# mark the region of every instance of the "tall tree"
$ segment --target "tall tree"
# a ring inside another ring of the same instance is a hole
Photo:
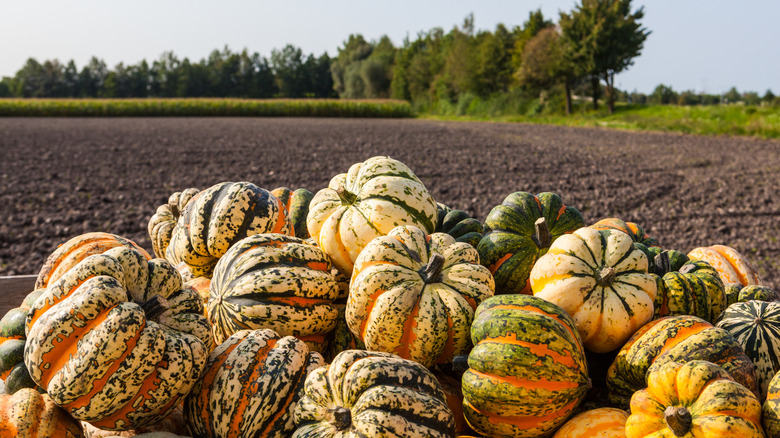
[[[563,73],[565,69],[563,57],[561,51],[559,32],[553,27],[547,27],[536,34],[525,46],[521,60],[521,65],[518,76],[520,84],[528,90],[539,92],[541,102],[545,92],[564,79]],[[567,104],[567,114],[571,109]]]
[[[567,44],[571,49],[571,56],[584,66],[586,71],[592,78],[594,108],[598,108],[599,81],[604,80],[606,87],[608,109],[611,114],[614,110],[614,76],[632,65],[634,58],[640,54],[646,39],[650,32],[641,26],[639,22],[645,14],[642,7],[635,11],[631,12],[631,0],[582,0],[570,14],[561,13],[559,24]]]

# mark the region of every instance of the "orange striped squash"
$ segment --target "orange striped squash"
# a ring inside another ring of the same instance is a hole
[[[562,308],[539,298],[520,294],[514,295],[499,295],[486,299],[478,308],[471,329],[471,336],[474,346],[468,357],[469,368],[462,377],[463,411],[468,424],[479,434],[494,437],[536,437],[549,435],[565,422],[583,400],[590,386],[584,350],[575,324]]]
[[[302,396],[305,379],[311,371],[325,364],[321,355],[309,351],[304,342],[291,336],[283,337],[269,329],[238,331],[213,350],[203,373],[185,400],[184,414],[194,437],[242,437],[284,438],[289,437],[294,427],[291,411]]]
[[[4,394],[0,395],[0,437],[7,438],[76,438],[84,436],[80,423],[70,416],[64,410],[57,406],[48,394],[42,394],[32,388],[23,388],[12,395]]]
[[[61,245],[48,257],[38,275],[34,289],[45,288],[50,283],[55,281],[71,268],[90,255],[99,254],[119,246],[126,246],[134,249],[143,255],[148,261],[152,258],[144,249],[134,242],[121,236],[103,232],[92,232],[73,237]]]
[[[615,408],[603,407],[594,409],[579,413],[564,424],[555,434],[552,438],[626,438],[625,424],[630,414],[623,410]]]

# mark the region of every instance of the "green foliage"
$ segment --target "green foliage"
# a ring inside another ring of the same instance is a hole
[[[331,64],[331,69],[335,90],[341,98],[385,98],[390,95],[393,67],[396,50],[389,38],[385,35],[377,42],[367,42],[361,34],[349,36],[343,47],[339,49],[338,55]]]
[[[676,103],[678,99],[677,93],[669,86],[663,84],[659,84],[654,90],[652,94],[649,97],[650,103],[657,105],[664,105],[669,104]]]
[[[149,98],[143,99],[0,99],[0,117],[22,116],[27,117],[97,117],[202,116],[287,117],[409,117],[413,115],[410,104],[404,101],[387,100],[307,99],[270,99],[262,100],[240,99],[158,99]]]

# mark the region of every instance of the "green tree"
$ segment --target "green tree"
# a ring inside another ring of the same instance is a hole
[[[555,28],[549,27],[537,33],[525,46],[521,60],[521,65],[518,75],[520,84],[528,90],[540,93],[540,101],[543,105],[544,93],[558,83],[562,81],[563,61],[561,50],[559,34]],[[567,114],[571,109],[567,107]]]
[[[84,97],[102,97],[103,88],[105,80],[108,74],[108,70],[105,62],[94,56],[90,60],[88,64],[84,66],[79,74],[79,96]]]
[[[271,67],[275,77],[277,86],[281,96],[295,98],[304,97],[307,86],[303,68],[304,60],[302,50],[288,43],[283,49],[279,50],[273,49],[271,56]]]
[[[476,94],[485,97],[498,92],[506,92],[514,80],[514,72],[512,58],[514,46],[514,35],[502,24],[498,24],[494,33],[486,32],[478,34],[476,45]]]
[[[635,11],[631,12],[631,0],[582,0],[570,14],[561,13],[559,24],[563,35],[571,49],[572,56],[585,67],[585,72],[592,77],[593,100],[594,108],[598,108],[599,88],[599,81],[603,80],[606,85],[606,96],[609,113],[614,112],[614,76],[631,66],[635,57],[639,56],[645,41],[650,32],[641,26],[639,22],[645,15],[642,7]]]
[[[543,29],[554,26],[552,21],[546,20],[540,8],[530,12],[527,20],[523,23],[522,27],[515,30],[516,35],[512,55],[512,65],[514,72],[520,68],[522,61],[522,54],[527,43]]]
[[[723,96],[725,103],[735,103],[741,100],[741,95],[736,88],[737,87],[733,87],[728,91],[723,95]]]
[[[761,100],[763,102],[771,105],[775,99],[776,96],[774,94],[771,90],[772,89],[767,89],[764,95]]]
[[[652,94],[649,97],[650,102],[657,105],[659,104],[664,105],[669,104],[676,103],[678,99],[677,93],[669,86],[663,84],[659,84],[654,90]]]

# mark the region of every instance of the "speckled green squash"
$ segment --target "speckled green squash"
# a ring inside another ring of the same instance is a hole
[[[755,366],[739,344],[730,333],[723,329],[715,327],[703,319],[688,315],[661,318],[651,321],[641,328],[622,348],[607,372],[607,384],[610,402],[626,409],[634,392],[646,387],[646,374],[650,368],[669,362],[684,363],[693,360],[707,360],[724,368],[735,380],[755,393],[759,393],[757,383]]]
[[[279,199],[284,207],[288,212],[291,224],[291,235],[304,239],[308,239],[310,237],[306,223],[310,203],[314,196],[312,192],[304,188],[299,188],[294,191],[285,187],[279,187],[270,192]]]
[[[345,318],[346,302],[334,304],[338,311],[338,317],[335,328],[327,335],[327,342],[325,351],[322,353],[326,361],[330,361],[343,351],[348,350],[366,350],[365,345],[362,340],[351,332]]]
[[[27,313],[34,302],[46,289],[36,289],[28,294],[20,307],[9,310],[0,321],[0,378],[4,380],[6,394],[12,394],[22,388],[34,388],[38,387],[31,378],[24,362],[24,350],[26,339],[25,328]]]
[[[733,283],[725,285],[726,296],[727,302],[729,306],[737,302],[745,302],[753,300],[766,301],[780,301],[780,295],[773,289],[766,286],[753,285],[743,286],[738,283]]]
[[[780,371],[774,375],[769,384],[766,399],[764,402],[762,408],[762,421],[767,438],[780,438]]]
[[[310,352],[303,342],[291,336],[283,337],[269,329],[239,331],[231,336],[210,354],[203,373],[185,400],[184,413],[194,437],[277,438],[288,438],[294,429],[292,410],[303,394],[303,387],[307,375],[315,369],[325,365],[322,356],[315,352]]]
[[[736,303],[728,307],[717,324],[717,326],[731,333],[756,366],[756,373],[762,401],[766,397],[770,381],[780,369],[780,302],[754,301]]]
[[[576,208],[566,206],[558,195],[551,193],[542,193],[536,196],[525,192],[516,192],[507,196],[501,205],[495,206],[488,215],[485,221],[485,228],[489,229],[477,246],[481,263],[488,268],[495,278],[497,294],[531,294],[531,288],[528,280],[532,267],[539,258],[546,253],[552,243],[561,235],[572,232],[584,225],[583,217]]]
[[[203,276],[210,277],[217,262],[234,243],[250,235],[266,233],[276,233],[289,234],[291,226],[287,211],[279,200],[268,191],[248,182],[222,182],[202,191],[193,197],[185,208],[173,232],[165,257],[174,264],[184,260],[194,277]]]
[[[165,257],[166,250],[170,242],[173,231],[180,216],[187,204],[200,190],[196,188],[188,188],[182,191],[173,193],[169,198],[166,204],[163,204],[158,207],[154,215],[150,218],[147,229],[152,245],[153,251],[156,257],[161,258]]]
[[[437,203],[437,214],[438,218],[435,232],[439,232],[451,235],[459,242],[464,242],[476,247],[483,236],[484,230],[483,224],[468,213],[461,210],[454,210],[441,203]]]
[[[306,378],[304,395],[293,411],[296,429],[292,437],[297,438],[399,437],[412,438],[434,438],[455,437],[455,418],[447,404],[444,392],[435,376],[421,364],[388,353],[348,350],[339,354],[329,366],[316,369]]]
[[[659,288],[654,303],[654,318],[658,318],[671,315],[693,315],[713,323],[726,307],[726,297],[723,284],[717,271],[708,263],[704,261],[692,261],[682,252],[672,250],[659,253],[655,258],[653,263],[655,272],[660,278]]]
[[[103,429],[116,430],[133,429],[157,422],[168,415],[182,400],[202,371],[212,342],[210,326],[202,313],[202,303],[196,292],[182,288],[181,277],[172,265],[164,259],[147,260],[142,254],[128,247],[120,246],[100,254],[87,257],[46,288],[34,303],[27,315],[26,330],[25,363],[33,380],[73,417]]]
[[[462,377],[464,415],[469,425],[476,431],[486,436],[497,437],[533,437],[549,435],[566,420],[584,398],[590,386],[584,350],[574,322],[561,308],[540,298],[523,295],[500,295],[485,300],[478,308],[471,329],[471,336],[474,346],[468,357],[469,368]]]
[[[338,295],[338,285],[331,271],[333,267],[327,255],[320,249],[297,237],[280,234],[259,234],[239,240],[218,262],[211,281],[207,310],[216,342],[220,343],[239,330],[269,328],[284,336],[295,336],[306,341],[310,348],[316,351],[323,351],[326,334],[335,328],[338,312],[332,304]]]
[[[630,235],[633,241],[648,247],[658,247],[660,246],[657,240],[647,235],[643,227],[633,222],[627,222],[617,218],[603,218],[589,227],[599,230],[613,229],[622,231]]]

